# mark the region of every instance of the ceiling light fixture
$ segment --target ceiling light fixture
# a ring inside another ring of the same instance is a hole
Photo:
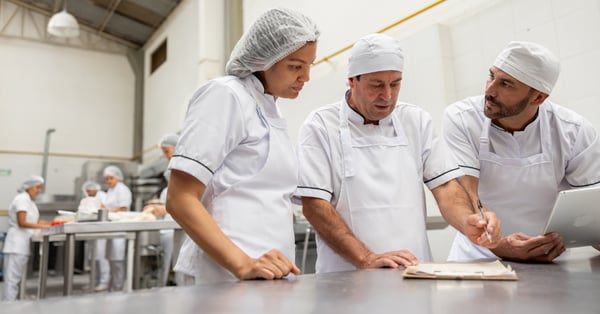
[[[66,4],[67,0],[64,0],[63,10],[57,13],[51,17],[48,23],[47,28],[47,32],[55,36],[60,37],[66,38],[75,37],[79,36],[79,25],[77,21],[73,15],[69,14],[66,10]]]

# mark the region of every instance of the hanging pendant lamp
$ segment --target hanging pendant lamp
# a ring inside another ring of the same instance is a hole
[[[79,25],[77,21],[73,15],[69,14],[66,10],[66,0],[64,0],[63,10],[57,13],[51,17],[48,23],[47,28],[47,32],[55,36],[64,38],[68,38],[75,37],[79,36]]]

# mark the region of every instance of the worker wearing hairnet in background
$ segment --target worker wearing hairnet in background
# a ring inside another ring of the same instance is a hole
[[[26,270],[26,267],[30,253],[30,239],[36,229],[50,227],[50,222],[39,220],[39,211],[33,199],[41,193],[44,180],[42,177],[34,175],[25,180],[21,185],[16,196],[11,203],[8,210],[9,220],[9,227],[3,248],[4,258],[3,272],[4,276],[4,287],[3,300],[8,301],[16,301],[19,293],[19,286],[23,274]]]
[[[559,60],[547,49],[539,44],[528,42],[511,42],[497,57],[490,69],[484,95],[468,98],[451,105],[445,111],[443,122],[443,135],[466,175],[460,181],[470,194],[473,201],[481,200],[482,205],[497,213],[502,222],[503,236],[498,246],[491,250],[473,245],[457,234],[449,255],[450,260],[469,260],[496,256],[508,260],[540,262],[550,262],[565,251],[562,238],[554,232],[542,236],[559,190],[600,185],[600,145],[597,132],[589,121],[580,115],[548,100],[559,75]]]
[[[197,283],[228,281],[259,278],[270,279],[280,278],[301,272],[294,263],[295,251],[291,197],[297,183],[297,167],[292,145],[287,133],[286,124],[275,102],[279,98],[295,99],[309,78],[310,67],[316,56],[316,43],[319,33],[315,24],[303,14],[287,9],[272,9],[261,15],[237,43],[226,66],[227,76],[211,80],[199,89],[191,99],[182,133],[169,167],[171,171],[166,208],[193,241],[185,241],[175,269],[195,273]]]
[[[463,174],[442,141],[434,141],[431,116],[417,106],[397,101],[404,72],[404,54],[397,39],[381,34],[372,34],[359,39],[350,51],[348,81],[350,88],[340,102],[317,109],[310,114],[300,129],[298,155],[300,167],[299,185],[295,195],[302,197],[303,213],[317,232],[317,254],[316,271],[320,273],[368,268],[391,267],[404,267],[431,260],[431,254],[426,232],[425,216],[426,212],[423,183],[431,190],[445,219],[477,244],[493,247],[499,238],[500,227],[493,213],[488,213],[486,222],[479,214],[475,214],[468,196],[456,179]],[[485,228],[491,233],[491,238],[486,237]]]
[[[109,289],[112,291],[120,291],[124,288],[125,274],[125,263],[126,243],[126,239],[112,239],[108,240],[100,239],[96,241],[96,256],[98,263],[98,280],[95,291],[103,291]],[[102,207],[107,209],[111,212],[129,211],[132,201],[132,194],[129,188],[122,182],[124,178],[121,169],[113,165],[109,165],[103,171],[103,175],[108,188],[106,195],[102,201]],[[110,252],[106,252],[106,246],[110,240]]]
[[[82,186],[82,190],[85,198],[82,198],[78,207],[78,214],[96,214],[98,210],[102,207],[102,202],[106,194],[101,188],[100,184],[93,181],[86,181]]]
[[[167,284],[169,272],[171,268],[173,253],[174,255],[174,230],[170,229],[166,230],[160,230],[160,244],[162,253],[162,267],[159,279],[160,286],[164,286]],[[168,188],[166,186],[160,193],[159,199],[150,199],[142,210],[146,212],[150,212],[159,219],[172,219],[172,217],[167,213],[165,204],[166,202]],[[165,135],[159,142],[159,146],[164,156],[167,160],[171,160],[180,135],[174,133]],[[175,277],[176,285],[186,285],[193,284],[193,273],[188,274],[182,273],[178,273]],[[170,175],[170,171],[166,169],[164,176],[168,183]],[[178,253],[179,252],[175,252],[177,257]]]

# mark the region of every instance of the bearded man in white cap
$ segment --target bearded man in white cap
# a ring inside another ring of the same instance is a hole
[[[558,59],[547,49],[532,42],[511,42],[498,56],[490,69],[484,95],[469,98],[450,105],[444,113],[444,137],[466,175],[459,180],[469,193],[472,200],[480,200],[483,206],[494,211],[502,222],[503,236],[498,246],[491,250],[473,245],[461,235],[457,235],[450,252],[449,260],[466,260],[493,257],[519,261],[550,262],[565,251],[562,238],[555,232],[542,235],[559,190],[600,185],[600,145],[597,132],[589,121],[570,110],[550,102],[548,98],[558,78],[560,65]]]
[[[493,213],[488,213],[487,221],[474,211],[467,194],[455,179],[463,174],[441,141],[434,143],[431,116],[420,108],[397,100],[403,73],[404,57],[398,41],[386,35],[372,34],[359,39],[353,47],[349,61],[348,81],[350,88],[341,101],[318,109],[310,114],[301,129],[299,137],[299,186],[295,195],[302,198],[303,213],[317,232],[317,256],[316,269],[318,273],[369,268],[409,266],[432,259],[426,232],[425,217],[426,213],[423,183],[432,191],[443,215],[450,223],[477,244],[493,248],[499,239],[500,226]],[[491,237],[487,237],[484,230],[486,226]]]

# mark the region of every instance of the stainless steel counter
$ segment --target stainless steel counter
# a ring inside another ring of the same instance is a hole
[[[127,232],[142,231],[166,229],[180,229],[179,225],[174,221],[170,220],[158,220],[154,221],[146,221],[124,222],[83,222],[62,224],[49,228],[43,229],[43,235],[66,234],[91,233],[104,232]]]
[[[183,232],[178,224],[172,220],[157,220],[155,221],[123,222],[82,222],[63,224],[42,230],[41,251],[39,270],[40,278],[39,276],[38,298],[45,298],[45,291],[47,274],[49,241],[51,241],[51,236],[53,241],[61,241],[64,235],[65,249],[64,285],[63,294],[69,296],[72,292],[72,284],[74,257],[74,248],[76,239],[95,239],[119,237],[124,237],[128,239],[127,252],[127,266],[125,288],[126,291],[131,291],[132,288],[137,288],[139,284],[139,277],[140,261],[140,254],[139,233],[145,231],[150,231],[166,229],[176,229],[175,235],[176,241],[180,242],[183,237]]]
[[[52,313],[73,314],[85,311],[108,313],[266,313],[459,313],[463,314],[502,313],[597,313],[600,309],[600,252],[590,248],[570,249],[553,264],[531,264],[509,263],[517,272],[520,279],[516,282],[496,281],[425,280],[403,279],[400,270],[380,269],[324,274],[301,275],[294,278],[275,281],[252,281],[188,287],[172,287],[123,293],[78,296],[8,304],[2,304],[2,313]]]

